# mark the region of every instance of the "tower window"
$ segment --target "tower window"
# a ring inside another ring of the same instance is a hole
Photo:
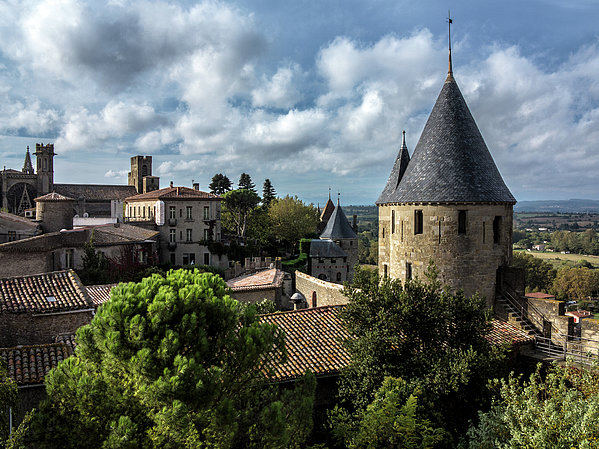
[[[404,231],[404,222],[402,219],[401,224],[401,240],[403,243]]]
[[[411,280],[412,278],[412,265],[410,262],[406,262],[406,280]]]
[[[142,168],[142,177],[144,177],[148,175],[148,169],[146,165],[143,165]]]
[[[486,226],[484,221],[482,224],[482,240],[484,244],[486,241]]]
[[[501,225],[502,217],[497,215],[494,219],[493,224],[493,240],[494,244],[499,244],[501,241]]]
[[[385,236],[385,227],[383,226],[381,227],[382,231],[382,237],[384,240]]]
[[[391,217],[391,233],[394,234],[395,232],[395,212],[396,211],[392,210]]]
[[[467,218],[466,211],[461,209],[458,213],[458,234],[466,234],[466,226]]]
[[[421,210],[416,210],[414,214],[414,234],[423,234],[423,211]]]

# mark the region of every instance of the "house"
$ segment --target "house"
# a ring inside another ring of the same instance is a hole
[[[532,249],[536,251],[545,251],[546,249],[546,245],[544,244],[537,244],[532,246]]]
[[[5,348],[21,345],[36,345],[53,343],[57,335],[67,333],[73,334],[81,326],[90,322],[95,312],[94,306],[85,288],[74,271],[69,270],[39,274],[5,278],[0,279],[0,346]]]
[[[565,315],[574,317],[574,323],[577,325],[581,324],[582,320],[586,318],[594,318],[594,314],[592,312],[584,310],[576,310],[578,311],[573,311],[565,312]]]
[[[227,256],[211,250],[213,244],[221,242],[221,197],[207,192],[200,191],[198,183],[193,188],[173,186],[169,187],[129,197],[125,201],[125,216],[124,220],[128,223],[157,230],[160,235],[160,242],[159,251],[160,263],[169,263],[173,265],[191,265],[196,264],[210,265],[223,268],[229,267]]]
[[[26,218],[6,212],[0,212],[0,244],[34,236],[43,233],[40,225]]]
[[[256,303],[266,299],[275,303],[278,309],[285,308],[288,304],[288,298],[284,297],[283,290],[283,286],[285,274],[281,269],[273,267],[246,274],[230,279],[226,281],[227,286],[231,289],[231,297],[241,302]]]
[[[121,223],[112,224],[74,229],[66,229],[8,243],[0,244],[0,276],[16,276],[24,274],[35,274],[67,269],[79,269],[83,267],[83,257],[85,244],[92,239],[96,250],[100,251],[109,259],[118,260],[127,258],[142,264],[148,264],[157,258],[159,232]]]
[[[332,239],[312,239],[310,243],[308,258],[308,273],[312,276],[325,281],[340,283],[346,282],[351,269],[347,253],[337,244]]]

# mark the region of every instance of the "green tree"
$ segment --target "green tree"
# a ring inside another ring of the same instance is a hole
[[[268,212],[271,224],[272,233],[275,238],[286,243],[294,254],[297,243],[300,239],[314,233],[319,219],[317,210],[312,204],[306,205],[296,196],[292,197],[287,194],[284,198],[280,198],[272,201],[268,209]]]
[[[228,177],[223,174],[219,173],[214,175],[209,186],[210,192],[218,195],[222,195],[231,190],[232,184]]]
[[[246,173],[242,173],[239,180],[238,185],[238,189],[245,189],[250,190],[256,193],[255,186],[255,185],[252,181],[250,175]]]
[[[224,228],[235,235],[240,238],[245,238],[248,227],[248,222],[252,213],[260,201],[260,198],[254,191],[246,189],[239,189],[225,193],[223,197],[222,223]]]
[[[599,293],[599,270],[594,270],[587,268],[569,268],[565,267],[559,270],[553,284],[554,293],[561,299],[584,300]]]
[[[399,280],[380,277],[357,270],[353,285],[346,287],[345,293],[349,300],[342,316],[354,338],[345,342],[352,360],[340,379],[339,390],[343,404],[361,413],[373,400],[385,377],[403,378],[409,383],[405,394],[399,401],[408,401],[410,392],[421,400],[426,414],[423,418],[429,419],[434,427],[442,427],[456,438],[464,432],[469,419],[473,418],[475,411],[483,407],[488,399],[484,393],[487,380],[501,372],[503,365],[503,350],[493,346],[484,338],[490,327],[489,313],[484,302],[478,296],[466,297],[462,292],[454,293],[442,287],[437,278],[435,268],[430,266],[427,281],[416,280],[408,281],[403,285]]]
[[[95,250],[94,241],[94,232],[92,231],[89,241],[84,244],[84,253],[82,257],[82,268],[78,273],[84,285],[100,284],[110,282],[111,278],[109,270],[109,262],[102,252]]]
[[[512,375],[506,380],[494,381],[493,386],[499,390],[499,397],[489,412],[480,413],[478,425],[469,429],[468,433],[470,449],[533,448],[537,449],[574,448],[599,448],[599,378],[595,371],[554,365],[543,379],[539,366],[528,382],[521,383],[519,378]]]
[[[523,252],[514,252],[512,265],[517,268],[522,268],[525,272],[526,291],[542,291],[548,293],[553,286],[553,283],[556,276],[556,271],[550,263]]]
[[[3,445],[8,444],[9,428],[9,411],[12,407],[13,413],[14,413],[18,403],[18,392],[16,383],[9,377],[4,361],[0,357],[0,447],[6,447]]]
[[[244,307],[228,296],[226,284],[219,276],[196,271],[170,270],[164,278],[155,274],[139,283],[120,284],[112,290],[111,301],[100,309],[90,324],[78,329],[76,354],[60,364],[46,378],[47,399],[42,403],[34,428],[40,447],[77,448],[84,441],[88,448],[300,447],[310,431],[313,394],[315,386],[314,376],[309,376],[294,389],[281,393],[276,385],[269,383],[276,363],[284,361],[284,337],[278,327],[257,321],[254,307]]]
[[[263,205],[268,206],[272,200],[276,199],[276,192],[270,180],[271,179],[265,179],[263,186],[263,190],[262,203]]]
[[[347,411],[338,408],[334,413],[339,413],[336,426],[334,430],[335,435],[348,449],[367,448],[394,448],[409,449],[430,448],[443,441],[447,436],[444,430],[439,427],[435,428],[429,420],[422,417],[422,410],[419,409],[417,396],[410,392],[408,383],[402,379],[387,377],[380,388],[376,393],[373,401],[365,410],[357,412],[355,416],[350,416]]]

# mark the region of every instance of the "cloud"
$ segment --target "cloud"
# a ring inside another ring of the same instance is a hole
[[[115,170],[111,169],[107,171],[106,171],[104,175],[104,177],[109,178],[125,178],[128,174],[128,170]]]
[[[299,66],[296,64],[290,67],[280,67],[270,80],[263,79],[263,84],[251,92],[253,106],[257,107],[286,108],[292,108],[301,98],[301,94],[298,88],[299,81],[298,78]]]

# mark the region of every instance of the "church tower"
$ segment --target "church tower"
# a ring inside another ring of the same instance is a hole
[[[35,151],[37,170],[37,194],[41,196],[53,191],[54,186],[53,181],[53,159],[55,155],[54,150],[54,144],[36,144],[36,153]]]
[[[406,280],[415,277],[423,278],[430,261],[435,262],[442,282],[454,289],[462,289],[468,296],[480,291],[491,308],[494,299],[498,269],[511,263],[513,206],[516,202],[503,180],[483,139],[453,76],[450,49],[448,75],[411,158],[404,140],[386,186],[377,201],[379,212],[379,275]]]
[[[137,156],[131,157],[131,170],[128,174],[128,186],[134,186],[139,194],[153,191],[159,189],[159,177],[152,176],[152,156]]]

